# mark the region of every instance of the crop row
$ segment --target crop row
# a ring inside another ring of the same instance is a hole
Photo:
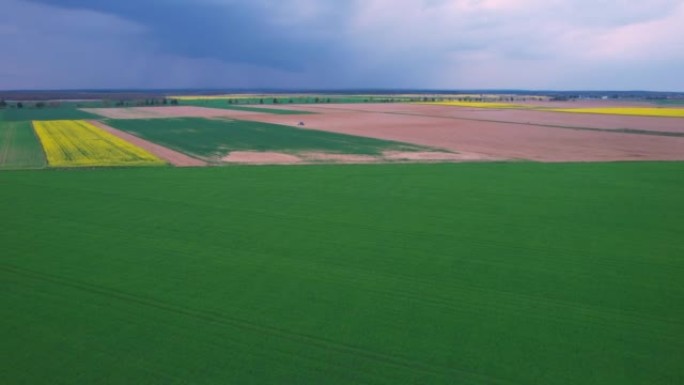
[[[33,125],[45,151],[49,165],[53,167],[87,167],[110,166],[152,166],[166,164],[162,160],[144,150],[85,121],[75,120],[61,120],[57,121],[34,121]]]

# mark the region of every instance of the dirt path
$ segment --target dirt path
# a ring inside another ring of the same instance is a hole
[[[145,150],[160,158],[177,167],[198,167],[205,166],[208,164],[203,161],[148,141],[134,135],[118,130],[103,123],[102,122],[90,120],[88,122],[100,128]]]
[[[491,157],[482,154],[468,153],[455,153],[431,151],[421,152],[409,152],[387,151],[378,156],[355,154],[342,154],[318,152],[285,153],[273,152],[244,151],[235,151],[221,159],[226,163],[259,165],[264,164],[317,164],[324,163],[347,164],[388,163],[412,163],[473,162],[500,161],[504,159]]]

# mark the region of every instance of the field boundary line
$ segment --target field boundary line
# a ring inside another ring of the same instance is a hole
[[[94,120],[87,120],[87,122],[109,133],[140,147],[156,156],[161,158],[173,165],[177,167],[191,167],[208,166],[207,162],[178,151],[147,140],[131,133],[121,131],[100,121]]]
[[[49,165],[48,160],[47,153],[44,147],[42,139],[40,137],[36,131],[35,125],[34,122],[36,121],[31,121],[30,123],[32,135],[35,137],[40,147],[42,155],[43,155],[43,168],[45,168]]]

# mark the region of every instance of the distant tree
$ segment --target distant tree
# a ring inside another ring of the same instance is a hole
[[[172,99],[171,101],[171,105],[178,105],[178,100],[176,99]]]
[[[5,100],[4,99],[0,99],[0,108],[6,108],[7,106],[7,104]]]
[[[277,98],[273,98],[273,104],[278,104],[278,99]]]
[[[16,106],[18,107],[16,108],[22,109],[24,106],[22,102],[18,102]]]
[[[45,107],[45,103],[43,102],[37,102],[35,105],[36,108],[43,108]]]
[[[164,98],[163,101],[163,105],[168,105],[168,99]]]
[[[264,104],[264,100],[265,99],[261,98],[260,97],[259,104]]]

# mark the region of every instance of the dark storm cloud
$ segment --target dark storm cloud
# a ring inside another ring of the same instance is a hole
[[[235,63],[254,64],[288,70],[302,70],[306,62],[313,60],[322,61],[333,56],[333,46],[328,42],[319,40],[302,32],[306,31],[308,25],[294,26],[278,26],[268,20],[264,15],[264,9],[255,1],[220,2],[152,0],[138,1],[120,0],[116,1],[92,0],[35,0],[35,2],[64,8],[85,9],[118,16],[123,19],[133,21],[148,28],[149,37],[163,50],[167,53],[194,58],[210,58]]]
[[[652,0],[646,3],[629,0],[111,0],[0,0],[0,88],[172,88],[176,87],[305,88],[439,88],[633,89],[684,90],[684,79],[678,70],[684,63],[684,49],[679,36],[684,35],[684,3],[680,0]]]

